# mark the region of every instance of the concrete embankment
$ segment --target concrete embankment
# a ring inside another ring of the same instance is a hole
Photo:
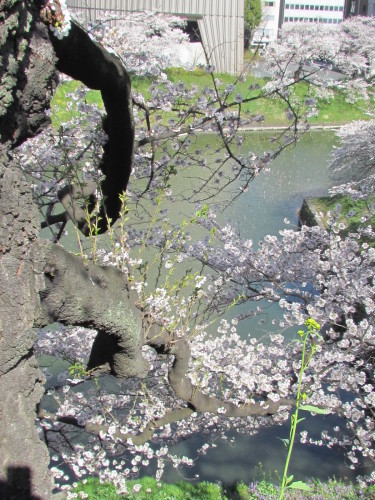
[[[244,125],[240,127],[239,128],[240,131],[251,131],[255,132],[264,131],[276,131],[280,130],[280,131],[288,129],[288,126],[261,126],[263,125],[256,126],[248,125]],[[340,129],[342,125],[337,125],[331,124],[333,125],[311,125],[307,131],[322,130],[336,130]]]
[[[306,197],[303,201],[302,206],[299,212],[299,225],[305,225],[311,227],[317,225],[323,229],[324,229],[324,226],[320,220],[319,221],[318,211],[314,202],[317,198],[310,197]]]

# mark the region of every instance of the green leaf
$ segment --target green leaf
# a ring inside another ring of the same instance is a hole
[[[297,424],[303,421],[304,419],[305,421],[305,418],[301,418],[297,420],[296,424]]]
[[[329,410],[320,408],[312,405],[302,405],[299,407],[299,411],[300,410],[308,411],[312,413],[323,414],[329,414],[330,412]]]
[[[301,481],[295,481],[287,486],[287,488],[295,489],[312,492],[313,490],[309,485]]]
[[[316,336],[319,340],[323,341],[324,340],[323,337],[320,333],[316,332],[315,331],[314,336]]]
[[[289,443],[289,439],[285,438],[276,438],[283,442],[284,446],[287,447],[288,447]]]
[[[290,475],[286,480],[286,485],[289,485],[289,483],[293,484],[295,483],[291,483],[292,479],[293,481],[294,475]]]

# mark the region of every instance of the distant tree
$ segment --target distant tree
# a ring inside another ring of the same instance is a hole
[[[375,119],[368,121],[357,121],[343,126],[337,134],[340,141],[340,147],[334,150],[332,161],[330,165],[330,172],[333,178],[344,182],[353,181],[360,181],[374,175],[375,169],[375,162],[374,149],[375,145],[374,136]]]
[[[244,41],[245,45],[245,49],[249,48],[255,30],[259,25],[261,21],[262,17],[262,13],[261,0],[245,0],[244,25],[244,32],[245,36]]]

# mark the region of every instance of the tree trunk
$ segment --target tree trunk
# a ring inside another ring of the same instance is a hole
[[[43,283],[43,255],[40,250],[38,237],[40,224],[37,210],[32,201],[30,187],[11,161],[9,155],[10,148],[38,132],[48,120],[44,112],[48,104],[55,77],[55,62],[45,25],[35,22],[35,11],[23,1],[5,0],[0,4],[0,73],[1,79],[0,104],[0,332],[0,497],[21,499],[32,498],[50,498],[52,482],[48,469],[49,457],[47,448],[39,438],[35,424],[36,406],[44,392],[42,375],[33,356],[33,346],[36,334],[32,329],[35,317],[40,315],[39,291]]]
[[[0,317],[0,497],[17,499],[50,498],[53,484],[48,468],[49,456],[47,448],[39,438],[35,424],[37,405],[44,391],[43,384],[44,380],[33,354],[36,332],[32,327],[56,320],[69,324],[89,325],[99,330],[101,340],[106,337],[110,342],[95,343],[107,350],[107,358],[113,372],[121,376],[133,375],[142,376],[147,372],[147,365],[141,357],[142,335],[140,314],[132,304],[133,298],[124,276],[114,269],[104,269],[70,255],[61,248],[39,239],[40,222],[37,209],[32,200],[30,185],[11,161],[11,149],[38,133],[49,121],[43,110],[48,108],[56,78],[56,58],[46,26],[40,22],[38,7],[27,0],[1,0],[0,7]],[[57,43],[55,47],[61,58],[60,66],[68,71],[69,49],[78,52],[85,47],[86,55],[73,58],[79,66],[85,59],[85,66],[77,73],[81,75],[92,66],[91,74],[96,88],[101,88],[109,114],[110,149],[104,159],[104,173],[108,176],[103,187],[107,197],[107,214],[115,219],[119,205],[118,194],[124,190],[129,176],[132,156],[133,132],[129,78],[116,57],[108,55],[74,24],[72,35],[76,42],[71,44]],[[97,351],[92,357],[92,364],[96,367],[100,362]]]
[[[121,207],[120,196],[126,189],[130,174],[133,158],[134,134],[134,127],[132,111],[132,102],[130,78],[119,58],[106,50],[99,44],[92,40],[83,28],[73,22],[68,36],[60,40],[52,36],[51,40],[58,58],[57,69],[77,80],[81,81],[90,88],[100,90],[107,115],[104,122],[104,129],[109,138],[101,162],[101,169],[105,177],[101,185],[104,200],[99,223],[101,231],[105,231],[107,227],[107,217],[111,219],[112,223],[118,219]],[[85,225],[85,216],[82,221],[77,220],[72,216],[73,221],[83,226]]]

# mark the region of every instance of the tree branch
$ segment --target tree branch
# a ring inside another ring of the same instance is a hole
[[[135,307],[136,298],[130,287],[123,273],[111,267],[102,267],[86,261],[66,251],[60,246],[46,242],[46,264],[44,270],[44,277],[45,287],[41,295],[41,302],[42,308],[40,316],[35,322],[35,326],[44,326],[55,321],[71,325],[80,325],[93,328],[99,331],[99,339],[105,335],[106,342],[97,341],[94,345],[91,357],[91,368],[95,368],[102,364],[109,363],[113,374],[120,377],[127,377],[131,376],[144,377],[148,371],[148,364],[143,358],[141,352],[143,341],[141,314]]]
[[[108,136],[108,141],[104,149],[101,165],[101,169],[105,177],[101,185],[103,196],[101,211],[100,232],[107,230],[107,219],[110,218],[113,222],[118,219],[121,206],[119,195],[126,189],[130,174],[133,157],[134,127],[132,113],[132,104],[130,78],[119,58],[109,52],[97,42],[93,41],[85,30],[73,21],[68,35],[60,40],[50,33],[50,38],[58,58],[57,69],[77,80],[81,81],[90,88],[100,90],[107,115],[103,127]],[[75,205],[73,196],[69,202],[71,207],[69,215],[83,232],[87,231],[86,220],[82,212]]]

